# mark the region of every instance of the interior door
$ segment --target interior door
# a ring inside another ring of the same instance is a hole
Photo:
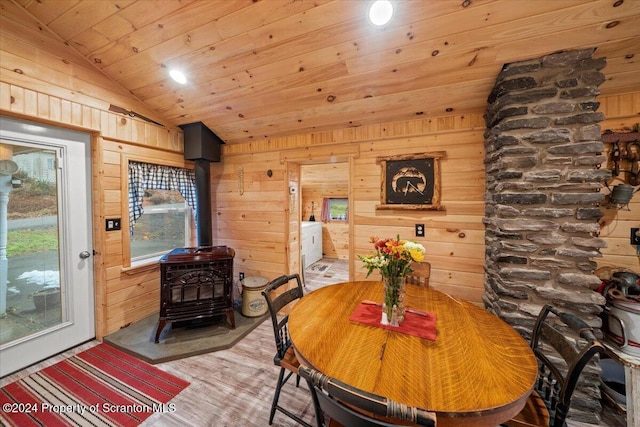
[[[91,209],[90,134],[0,117],[0,376],[4,376],[93,338],[95,334]]]

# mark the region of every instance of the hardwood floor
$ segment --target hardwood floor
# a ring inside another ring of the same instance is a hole
[[[271,323],[267,320],[259,326],[231,349],[200,355],[155,365],[192,383],[173,400],[175,411],[154,414],[143,423],[144,427],[158,426],[175,427],[193,426],[238,427],[268,426],[269,411],[279,370],[273,363],[275,347]],[[293,381],[282,389],[280,404],[301,415],[303,419],[314,425],[314,410],[306,384],[301,383],[298,389]],[[325,260],[331,266],[322,271],[305,270],[306,292],[334,283],[348,280],[348,266],[346,261],[333,262]],[[0,380],[2,386],[97,344],[97,341],[92,341]],[[624,420],[605,411],[602,426],[615,427],[625,426]],[[298,425],[280,413],[276,413],[273,426],[290,427]],[[568,422],[569,427],[592,427],[588,424]]]

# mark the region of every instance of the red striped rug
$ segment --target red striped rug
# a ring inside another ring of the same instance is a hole
[[[3,387],[0,391],[0,424],[23,427],[34,426],[136,426],[156,412],[172,412],[176,409],[169,401],[189,385],[189,383],[108,345],[100,344]]]

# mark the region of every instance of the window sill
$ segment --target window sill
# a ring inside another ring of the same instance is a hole
[[[120,270],[122,274],[132,275],[142,273],[148,271],[155,270],[159,268],[158,260],[151,260],[137,263],[129,267],[124,267]]]

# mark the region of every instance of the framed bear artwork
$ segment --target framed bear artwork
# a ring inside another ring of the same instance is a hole
[[[423,210],[445,210],[440,203],[441,190],[440,175],[440,159],[447,157],[445,152],[433,152],[416,154],[377,158],[376,162],[381,165],[381,204],[376,206],[376,209],[400,209]]]

